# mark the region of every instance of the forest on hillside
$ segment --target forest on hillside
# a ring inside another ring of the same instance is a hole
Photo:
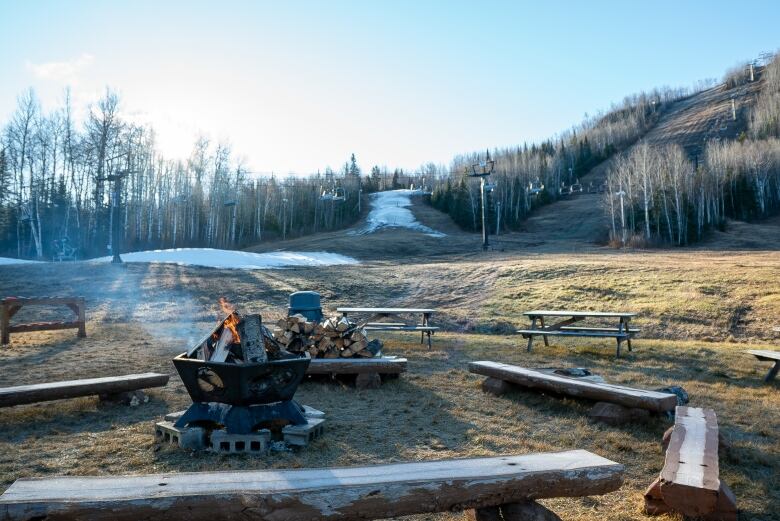
[[[754,70],[762,84],[759,96],[743,123],[747,130],[735,141],[711,141],[706,143],[703,160],[694,162],[679,145],[652,146],[642,142],[642,138],[656,123],[660,115],[672,104],[707,88],[713,88],[713,84],[703,83],[692,89],[660,89],[631,96],[605,114],[586,119],[581,125],[540,144],[489,151],[495,161],[495,170],[491,177],[492,190],[488,199],[488,226],[492,233],[499,222],[505,229],[517,229],[535,208],[557,200],[572,186],[604,192],[603,204],[611,241],[616,245],[687,244],[701,238],[708,229],[724,226],[726,217],[750,221],[776,214],[780,207],[780,60],[775,56]],[[486,154],[472,153],[454,158],[449,174],[437,176],[431,200],[433,206],[449,214],[464,229],[476,231],[481,228],[481,203],[478,183],[470,182],[465,174],[472,164],[485,159]],[[586,175],[592,168],[615,155],[604,187],[589,187]],[[728,71],[720,88],[734,88],[750,80],[748,63]]]
[[[156,148],[154,128],[123,120],[119,97],[109,89],[89,111],[85,121],[76,123],[68,91],[60,108],[44,113],[32,89],[19,96],[16,109],[0,134],[0,255],[37,259],[52,258],[65,244],[82,258],[111,254],[113,241],[121,241],[121,251],[182,247],[240,248],[269,239],[285,238],[348,226],[359,218],[361,194],[400,186],[407,174],[376,167],[364,175],[353,155],[337,173],[328,168],[321,174],[280,177],[251,175],[228,145],[199,138],[186,161],[166,159]],[[114,218],[120,234],[115,239],[111,233]]]
[[[727,218],[749,221],[768,217],[780,212],[780,59],[776,54],[765,66],[755,67],[754,81],[761,81],[761,87],[755,103],[742,123],[746,129],[734,140],[710,139],[704,145],[704,160],[697,165],[688,157],[679,144],[656,146],[640,143],[626,156],[619,158],[609,172],[607,180],[608,188],[604,203],[608,210],[611,239],[616,244],[648,245],[658,243],[682,245],[701,239],[708,229],[724,227]],[[733,87],[751,81],[750,64],[745,64],[727,73],[723,86]]]

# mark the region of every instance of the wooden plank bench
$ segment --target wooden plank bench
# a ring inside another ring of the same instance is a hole
[[[621,343],[625,341],[630,352],[632,348],[631,339],[641,331],[637,328],[630,328],[629,323],[636,313],[619,312],[570,311],[563,310],[534,310],[523,313],[531,320],[530,328],[517,330],[522,337],[528,339],[527,352],[531,351],[534,337],[542,335],[545,345],[549,345],[548,336],[572,337],[615,338],[617,342],[616,357],[620,356]],[[617,327],[582,326],[577,323],[588,319],[618,319]],[[558,319],[556,323],[545,325],[545,318]]]
[[[361,322],[366,331],[412,331],[421,333],[421,344],[425,342],[426,336],[429,350],[432,346],[432,335],[440,328],[429,325],[430,317],[437,310],[425,308],[368,308],[340,307],[335,310],[345,317],[349,315],[368,315],[368,318]],[[411,315],[420,315],[420,322],[416,324],[408,322],[389,322],[385,319],[402,319]]]
[[[512,365],[488,361],[478,361],[469,363],[469,372],[498,380],[525,387],[554,393],[616,404],[630,408],[642,409],[654,412],[663,412],[673,410],[677,404],[677,397],[673,394],[589,381],[547,373]]]
[[[397,375],[407,371],[407,359],[390,356],[385,357],[365,358],[322,358],[312,359],[306,373],[310,375],[356,375],[355,385],[359,389],[375,388],[381,385],[382,375]]]
[[[166,386],[170,375],[155,373],[138,374],[45,383],[0,388],[0,407],[4,407],[85,396],[98,395],[110,400],[116,399],[118,395],[147,388]]]
[[[616,490],[622,485],[624,470],[622,465],[583,450],[560,452],[340,468],[184,473],[168,473],[155,475],[33,478],[17,479],[0,497],[0,519],[14,521],[41,519],[75,519],[133,521],[141,519],[207,521],[218,519],[243,519],[299,521],[351,521],[394,518],[407,515],[475,509],[480,513],[503,510],[506,521],[520,521],[521,517],[511,517],[511,511],[533,508],[552,514],[532,500],[548,498],[602,495]]]
[[[765,361],[774,362],[774,365],[770,369],[764,379],[764,382],[771,383],[775,378],[780,370],[780,351],[760,350],[747,350],[746,352],[755,356],[759,361]]]
[[[659,477],[653,482],[645,493],[645,512],[652,515],[673,512],[678,512],[688,517],[735,521],[737,517],[736,501],[733,493],[726,484],[720,481],[718,460],[719,438],[717,419],[714,410],[679,406],[676,409],[675,424],[666,451],[664,465]]]
[[[78,329],[77,337],[86,337],[85,320],[85,299],[81,297],[38,297],[34,298],[22,297],[8,297],[0,300],[0,344],[10,344],[10,333],[51,330]],[[70,321],[41,322],[14,324],[10,322],[12,317],[25,306],[32,305],[64,305],[71,309],[75,315],[75,319]]]

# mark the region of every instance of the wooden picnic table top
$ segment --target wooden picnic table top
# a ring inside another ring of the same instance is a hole
[[[636,313],[630,312],[606,312],[584,311],[549,310],[535,310],[531,311],[525,312],[523,314],[530,317],[535,316],[575,317],[611,317],[615,318],[620,317],[624,318],[636,316]]]
[[[752,354],[758,358],[762,358],[767,359],[776,360],[780,361],[780,351],[762,350],[747,350],[746,353]]]
[[[413,313],[434,313],[436,309],[412,308],[362,308],[340,307],[335,311],[339,312],[356,313],[381,313],[390,314]]]

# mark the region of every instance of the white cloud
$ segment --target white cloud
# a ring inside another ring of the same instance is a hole
[[[73,84],[76,82],[78,73],[87,67],[93,62],[94,58],[91,54],[83,53],[78,57],[70,60],[57,62],[49,62],[37,64],[28,61],[26,64],[27,69],[33,73],[37,78],[47,80],[61,81]]]

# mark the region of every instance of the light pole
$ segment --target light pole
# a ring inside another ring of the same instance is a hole
[[[235,234],[237,211],[237,201],[231,200],[224,203],[224,207],[232,207],[231,218],[230,234],[230,238],[231,246],[235,246]]]
[[[283,240],[286,240],[286,231],[287,209],[287,205],[288,201],[287,197],[282,199],[283,207],[283,217],[282,221],[283,229]]]
[[[472,164],[472,173],[468,174],[468,177],[478,177],[480,180],[481,206],[482,236],[483,240],[482,247],[483,251],[487,251],[489,246],[488,239],[486,201],[487,203],[486,190],[486,178],[494,171],[495,161],[490,159],[490,155],[488,151],[486,160],[478,163]]]
[[[116,174],[112,174],[98,179],[100,181],[113,181],[113,188],[111,194],[110,225],[110,248],[113,256],[112,263],[119,264],[123,262],[120,256],[120,246],[119,244],[121,240],[119,232],[117,209],[118,211],[119,199],[121,192],[121,180],[128,175],[130,171],[124,171]]]

